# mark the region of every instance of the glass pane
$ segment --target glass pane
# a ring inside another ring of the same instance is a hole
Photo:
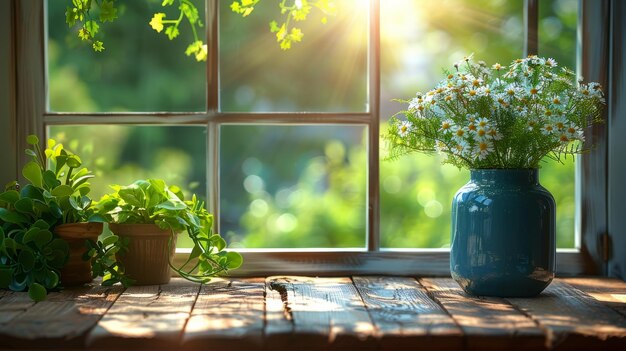
[[[258,248],[333,248],[364,247],[366,235],[366,163],[367,157],[365,127],[349,126],[249,126],[225,125],[221,127],[220,168],[220,209],[221,231],[233,247]]]
[[[108,185],[114,184],[127,185],[138,179],[155,178],[163,179],[169,184],[175,184],[182,188],[185,194],[190,197],[192,192],[205,200],[207,191],[206,182],[206,127],[186,126],[122,126],[94,125],[90,126],[49,126],[49,135],[80,156],[84,165],[97,176],[91,180],[92,187],[91,196],[97,200],[103,195],[112,191]],[[180,236],[177,247],[192,247],[185,236]]]
[[[577,25],[578,15],[578,0],[558,0],[549,2],[539,1],[539,55],[554,58],[559,65],[569,67],[575,71],[576,67]],[[557,248],[576,248],[575,235],[575,165],[572,158],[563,165],[550,161],[546,162],[540,172],[541,183],[553,194],[557,204]]]
[[[556,59],[559,65],[575,69],[576,63],[577,30],[578,10],[578,0],[556,0],[547,2],[543,1],[539,1],[539,55]]]
[[[442,68],[450,69],[455,62],[473,52],[475,60],[482,60],[489,64],[497,63],[507,64],[522,54],[523,40],[522,1],[488,0],[473,1],[453,0],[400,0],[396,1],[381,1],[381,133],[385,133],[387,118],[407,106],[391,101],[395,98],[410,99],[419,91],[429,91],[443,78]],[[413,154],[394,161],[384,160],[386,152],[383,148],[381,152],[380,179],[381,213],[381,246],[389,248],[434,248],[449,247],[450,239],[451,203],[453,194],[469,180],[469,173],[447,165],[442,166],[439,157]]]
[[[304,34],[301,42],[293,43],[290,49],[282,51],[276,39],[276,33],[271,33],[269,23],[275,21],[282,23],[285,16],[280,14],[279,1],[260,2],[251,14],[245,18],[231,10],[229,1],[220,1],[220,92],[221,110],[226,111],[255,112],[288,112],[299,111],[324,112],[367,111],[367,75],[368,1],[358,0],[336,0],[337,16],[327,16],[327,24],[319,23],[325,17],[317,7],[313,7],[306,20],[296,22],[290,21],[290,25],[301,29]]]
[[[167,18],[178,18],[178,6],[161,7],[161,0],[149,0],[116,2],[119,17],[114,21],[100,25],[105,49],[97,54],[88,42],[82,42],[78,36],[78,25],[69,29],[65,21],[66,6],[72,1],[48,1],[48,81],[50,110],[69,112],[110,112],[131,111],[135,112],[170,111],[204,111],[206,104],[206,62],[196,62],[194,57],[185,55],[186,48],[194,39],[188,23],[181,23],[179,37],[171,41],[162,33],[156,33],[149,24],[154,13],[166,12]],[[204,15],[204,1],[194,1],[198,7],[199,13]],[[197,34],[205,42],[204,29]]]

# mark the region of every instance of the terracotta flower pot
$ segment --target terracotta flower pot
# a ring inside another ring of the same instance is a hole
[[[169,282],[171,277],[171,271],[169,265],[169,260],[174,254],[177,234],[172,234],[171,230],[163,230],[154,224],[117,224],[111,223],[108,228],[122,239],[129,238],[128,251],[124,254],[119,254],[116,256],[118,260],[124,267],[126,276],[134,280],[134,285],[144,285],[165,284]],[[169,244],[170,236],[173,240],[170,248]]]
[[[67,263],[61,270],[61,275],[60,279],[63,286],[75,286],[84,284],[92,281],[92,271],[91,260],[85,261],[83,258],[84,253],[87,252],[86,240],[91,240],[96,241],[102,232],[103,223],[90,222],[88,223],[75,223],[63,224],[55,227],[54,231],[58,236],[69,244],[70,250],[69,259]]]

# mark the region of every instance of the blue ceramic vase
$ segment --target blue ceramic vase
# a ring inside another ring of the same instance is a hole
[[[555,202],[553,196],[538,183],[538,169],[480,169],[471,171],[470,181],[455,194],[452,205],[452,239],[450,263],[452,276],[467,293],[474,295],[506,297],[529,297],[537,295],[546,288],[554,277],[555,267]]]

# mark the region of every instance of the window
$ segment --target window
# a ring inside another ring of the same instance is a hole
[[[256,40],[270,21],[260,12],[257,20],[236,18],[222,1],[207,0],[205,18],[209,57],[204,67],[182,56],[179,44],[140,31],[127,35],[110,26],[109,51],[94,63],[88,50],[68,48],[67,29],[53,23],[63,23],[60,2],[12,2],[17,38],[28,36],[30,40],[16,40],[17,100],[16,134],[43,133],[71,142],[97,133],[108,137],[74,145],[77,150],[93,156],[91,168],[102,173],[105,182],[123,182],[146,176],[162,177],[198,193],[206,193],[209,209],[219,217],[219,230],[235,247],[256,248],[244,251],[245,265],[237,274],[308,273],[354,273],[447,274],[447,230],[425,225],[407,235],[397,225],[411,216],[392,205],[410,201],[409,211],[423,212],[420,222],[447,223],[445,208],[455,190],[465,181],[452,169],[440,168],[436,159],[419,159],[424,170],[435,169],[433,176],[379,160],[385,155],[378,137],[385,120],[399,106],[386,104],[391,97],[411,96],[418,88],[413,83],[430,86],[442,66],[449,66],[451,56],[498,47],[502,63],[522,54],[523,46],[531,53],[555,45],[554,40],[564,40],[571,47],[575,25],[571,0],[543,1],[510,2],[486,0],[478,6],[460,0],[411,2],[339,1],[339,5],[359,11],[341,11],[325,30],[308,30],[305,42],[288,54],[271,49],[273,38]],[[602,223],[585,222],[594,210],[585,207],[579,226],[584,235],[579,249],[569,228],[563,246],[573,248],[559,253],[558,270],[565,273],[591,272],[595,269],[585,263],[589,254],[596,258],[595,238]],[[430,16],[408,32],[386,35],[395,23],[391,19],[423,9]],[[125,15],[147,17],[159,9],[159,1],[128,2]],[[584,172],[591,162],[607,167],[591,154],[582,163],[582,204],[596,179]],[[137,64],[143,55],[160,57],[153,65]],[[439,183],[444,178],[447,194],[422,184]],[[457,41],[458,32],[473,31],[468,43]],[[400,50],[407,50],[412,62],[401,62]],[[79,69],[82,64],[96,75],[87,78]],[[174,55],[158,54],[169,44]],[[300,55],[298,63],[288,62],[289,55]],[[297,208],[303,202],[317,205],[305,209]],[[570,189],[563,201],[573,204]],[[560,60],[571,66],[574,60],[569,56]],[[98,94],[86,94],[86,84]],[[164,78],[178,84],[163,86]],[[398,171],[412,173],[403,179]],[[584,51],[577,55],[590,62]],[[14,149],[24,149],[19,139]],[[550,37],[559,28],[564,34]],[[237,61],[247,55],[256,59]],[[40,21],[46,13],[47,26]],[[105,149],[109,156],[97,156]],[[309,44],[317,49],[306,51]]]

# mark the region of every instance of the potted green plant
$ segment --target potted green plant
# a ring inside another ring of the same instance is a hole
[[[457,63],[434,89],[403,102],[408,104],[408,109],[400,112],[391,119],[386,139],[391,159],[412,152],[439,153],[445,155],[445,162],[471,170],[470,181],[456,193],[452,205],[452,237],[450,266],[452,276],[466,292],[478,295],[505,296],[532,296],[540,293],[553,279],[555,268],[555,202],[551,194],[538,183],[538,169],[545,156],[558,161],[586,150],[583,131],[591,124],[601,122],[603,95],[599,84],[577,82],[571,69],[557,67],[555,59],[532,56],[514,61],[507,67],[497,63],[490,67],[483,62],[473,63],[470,56]]]
[[[100,214],[106,217],[111,231],[129,241],[127,253],[118,257],[125,267],[127,276],[133,279],[138,285],[161,284],[169,282],[171,274],[170,268],[183,277],[191,281],[203,283],[208,282],[213,276],[241,266],[242,258],[237,252],[225,251],[226,243],[220,235],[212,233],[213,217],[204,207],[204,203],[194,195],[191,200],[185,200],[181,189],[176,186],[167,186],[163,180],[155,179],[137,180],[128,186],[112,186],[114,192],[103,197],[95,206]],[[191,239],[194,245],[188,260],[180,267],[175,267],[172,262],[178,235],[184,231]]]
[[[87,250],[86,241],[96,242],[103,229],[103,218],[93,211],[91,207],[92,201],[89,196],[90,190],[89,180],[95,176],[87,169],[83,167],[80,157],[66,149],[59,143],[52,139],[47,140],[47,148],[43,150],[39,145],[39,139],[32,134],[26,141],[33,147],[25,151],[33,159],[23,167],[23,175],[33,186],[41,191],[44,196],[57,211],[58,219],[53,228],[54,233],[68,243],[70,251],[68,260],[61,270],[61,284],[68,286],[83,284],[92,281],[91,260],[83,260],[83,255]]]
[[[126,283],[119,265],[110,261],[112,253],[120,249],[121,245],[115,236],[107,238],[104,242],[98,241],[98,236],[102,231],[102,218],[91,209],[90,188],[88,181],[94,176],[86,169],[81,167],[81,159],[52,140],[48,140],[47,149],[41,150],[37,136],[27,136],[27,143],[32,146],[25,152],[33,159],[23,167],[22,174],[28,182],[21,188],[17,182],[11,182],[0,196],[0,223],[2,232],[0,238],[0,273],[2,277],[0,287],[20,291],[28,288],[32,298],[38,300],[45,298],[47,290],[55,289],[61,284],[66,286],[83,284],[91,281],[97,275],[105,276],[104,282],[110,284],[118,281]],[[92,271],[92,262],[96,262],[98,269]]]

